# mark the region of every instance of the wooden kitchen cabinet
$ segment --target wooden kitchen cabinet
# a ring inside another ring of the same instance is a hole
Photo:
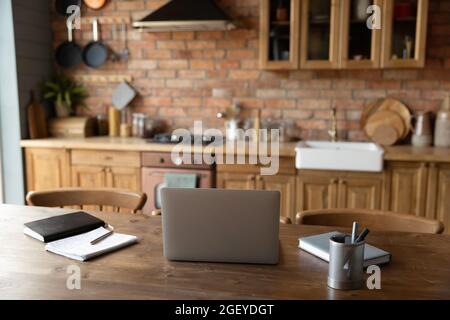
[[[220,165],[217,169],[217,188],[222,189],[266,190],[273,190],[280,191],[281,195],[280,204],[280,216],[289,218],[293,220],[296,214],[295,207],[295,188],[296,186],[294,158],[280,158],[279,167],[279,174],[271,176],[262,176],[260,173],[261,167],[257,165]]]
[[[263,176],[256,174],[230,173],[222,173],[217,174],[217,188],[224,189],[262,190],[272,190],[279,191],[281,195],[280,204],[280,216],[294,219],[296,214],[295,207],[295,176],[286,175]]]
[[[141,172],[140,168],[120,167],[114,167],[110,168],[107,168],[106,172],[106,176],[107,186],[111,188],[124,189],[129,190],[133,190],[137,191],[141,189]]]
[[[327,173],[316,171],[318,172],[301,172],[297,178],[297,212],[320,209],[337,208],[337,179],[329,176]]]
[[[358,173],[351,173],[344,177],[338,179],[338,208],[347,208],[352,209],[356,208],[373,209],[381,209],[382,199],[383,177],[376,174],[374,178],[372,174]]]
[[[70,151],[63,149],[27,148],[25,151],[26,163],[27,191],[38,191],[61,188],[70,186]]]
[[[429,0],[383,0],[384,24],[383,28],[381,64],[382,68],[413,68],[424,67],[425,63],[427,28]]]
[[[450,164],[444,164],[430,163],[428,166],[428,174],[427,197],[426,216],[427,218],[439,220],[443,222],[445,226],[445,233],[450,234],[450,215],[448,214],[450,211]]]
[[[295,207],[295,190],[296,180],[294,176],[280,175],[273,176],[257,176],[256,180],[257,184],[257,189],[264,190],[270,190],[279,191],[281,195],[280,204],[281,217],[286,217],[291,219],[291,221],[295,221],[295,214],[296,216]]]
[[[335,69],[339,67],[340,25],[340,14],[341,0],[301,0],[301,28],[300,69]]]
[[[417,216],[426,216],[425,211],[427,199],[427,177],[428,171],[427,164],[422,162],[389,162],[386,169],[389,176],[389,184],[385,191],[386,195],[388,198],[389,207],[388,209],[394,212],[409,214],[413,214]]]
[[[368,2],[364,0],[293,0],[287,1],[263,0],[261,6],[260,49],[260,65],[262,69],[365,69],[390,68],[423,68],[425,63],[427,27],[429,0],[372,0]],[[279,3],[286,3],[290,9],[290,21],[276,21],[276,10]],[[375,24],[371,30],[367,25],[374,19],[380,21],[380,28]],[[274,43],[282,48],[283,54],[274,54]],[[367,11],[367,4],[373,7],[368,15]]]
[[[371,69],[380,67],[381,41],[382,31],[376,28],[369,29],[367,25],[368,16],[366,12],[366,0],[341,0],[341,10],[340,17],[341,27],[340,54],[340,68],[345,69]],[[382,8],[382,0],[369,1],[370,5],[378,6],[378,8]],[[376,9],[371,12],[375,16],[379,15],[380,20],[382,18],[381,11],[377,12]]]
[[[299,56],[299,28],[300,0],[262,0],[260,8],[260,67],[267,70],[274,69],[279,70],[286,69],[297,69]]]
[[[72,168],[72,186],[80,188],[104,188],[107,186],[106,179],[106,168],[102,166],[85,166],[73,165]]]
[[[117,152],[103,151],[81,150],[74,150],[72,153],[72,187],[95,188],[110,188],[125,189],[135,191],[141,191],[140,153],[136,152]]]
[[[219,173],[217,176],[217,188],[224,189],[233,189],[254,190],[257,188],[256,183],[256,174],[234,173]]]
[[[309,170],[303,170],[299,172],[297,180],[297,211],[338,208],[381,209],[382,203],[382,190],[384,182],[384,173],[378,173],[341,172],[333,171]]]

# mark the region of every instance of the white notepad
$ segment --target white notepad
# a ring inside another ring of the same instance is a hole
[[[46,250],[66,257],[72,259],[80,261],[85,261],[103,254],[120,249],[133,244],[138,240],[136,236],[115,233],[100,242],[100,243],[93,245],[90,242],[109,232],[106,228],[98,228],[90,232],[67,238],[48,243],[45,247]]]
[[[299,239],[299,248],[311,254],[316,256],[321,259],[329,262],[329,246],[330,248],[329,240],[332,236],[337,235],[342,233],[336,231],[333,232],[305,237]],[[379,265],[389,263],[391,259],[391,254],[385,251],[365,243],[364,254],[364,267],[367,267],[371,265]]]

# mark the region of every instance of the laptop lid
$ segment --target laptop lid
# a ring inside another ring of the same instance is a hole
[[[162,199],[162,208],[164,255],[168,260],[239,263],[277,264],[279,260],[279,231],[280,193],[276,191],[257,191],[210,189],[178,189],[164,188],[161,193]]]

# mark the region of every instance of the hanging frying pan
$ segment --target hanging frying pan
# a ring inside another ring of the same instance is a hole
[[[107,47],[99,40],[99,28],[98,19],[94,17],[93,22],[93,39],[84,49],[82,55],[83,60],[86,65],[93,68],[97,68],[103,65],[107,60],[109,51]]]
[[[85,5],[90,8],[96,10],[98,10],[102,8],[106,4],[107,0],[84,0]]]
[[[81,7],[81,0],[55,0],[55,10],[59,15],[64,16],[68,16],[71,14],[66,12],[69,6],[75,5]]]
[[[66,68],[71,68],[76,66],[82,62],[82,50],[73,40],[73,34],[72,25],[69,21],[67,24],[68,34],[68,41],[63,43],[56,49],[55,56],[56,61],[61,67]]]

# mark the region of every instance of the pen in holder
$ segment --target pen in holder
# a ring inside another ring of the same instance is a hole
[[[358,289],[362,287],[363,283],[364,251],[365,241],[363,241],[352,243],[350,236],[342,234],[340,235],[336,235],[330,238],[330,251],[328,281],[328,286],[335,289],[347,290]]]

